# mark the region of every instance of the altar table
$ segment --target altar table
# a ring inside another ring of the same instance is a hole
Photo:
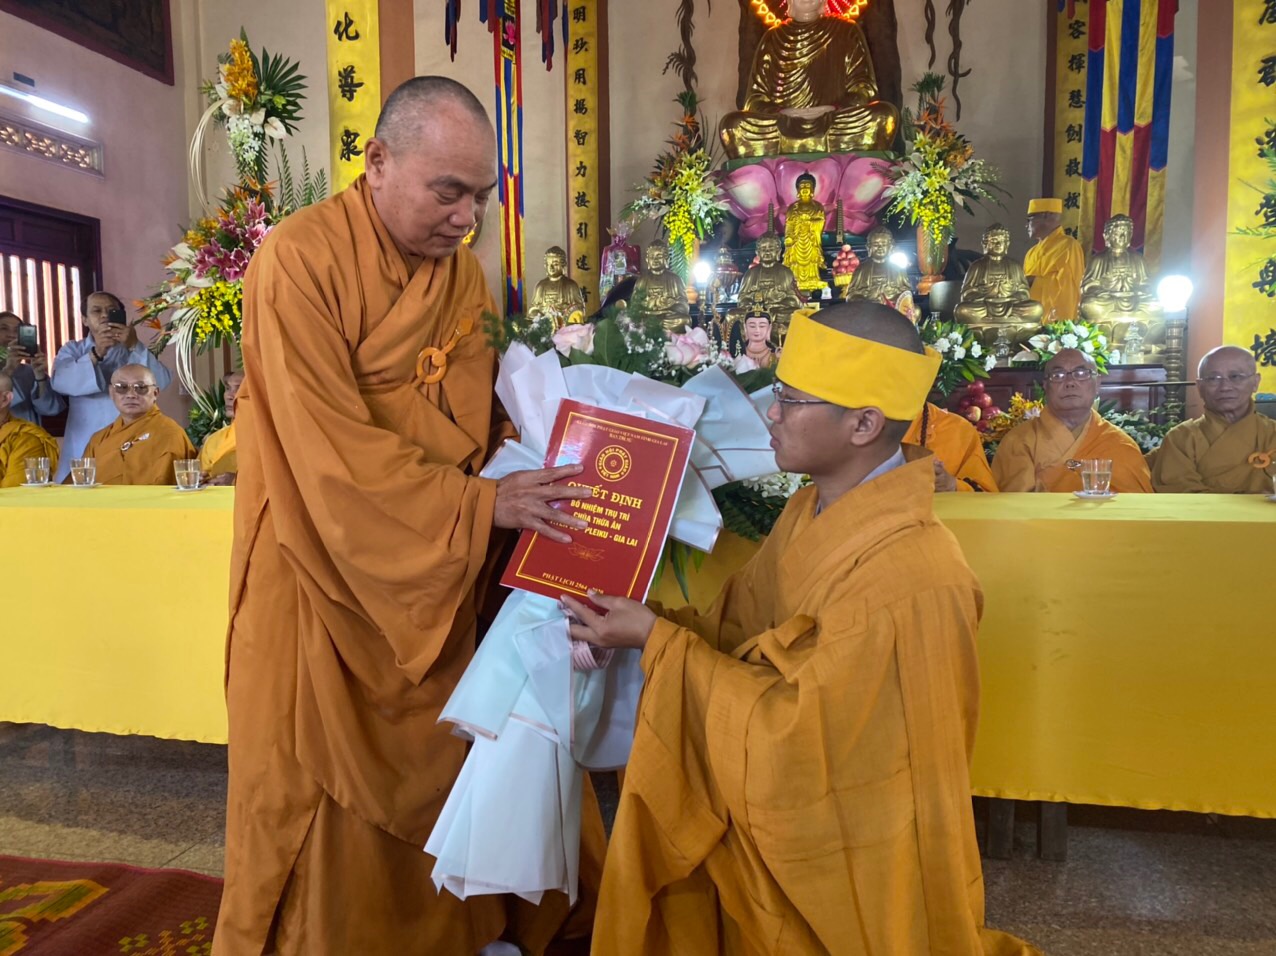
[[[937,497],[937,512],[959,539],[985,590],[985,617],[979,634],[982,705],[972,778],[976,795],[1276,817],[1276,627],[1270,598],[1276,549],[1276,505],[1258,496],[1125,495],[1101,504],[1063,495],[949,495]],[[9,553],[0,649],[6,662],[0,720],[223,743],[226,735],[222,686],[233,488],[215,488],[185,495],[163,488],[61,488],[0,490],[0,528]],[[691,581],[693,602],[703,603],[756,546],[728,534]],[[681,595],[667,578],[653,594],[670,602]]]

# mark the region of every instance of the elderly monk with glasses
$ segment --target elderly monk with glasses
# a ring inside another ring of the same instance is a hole
[[[117,369],[111,376],[109,393],[119,415],[115,422],[94,434],[87,443],[82,457],[96,458],[98,483],[114,485],[175,485],[174,461],[194,458],[197,454],[186,433],[178,423],[161,412],[157,406],[159,390],[154,373],[146,365],[130,364]]]
[[[605,615],[568,596],[561,599],[577,620],[571,636],[605,647],[641,648],[645,678],[635,738],[607,858],[591,953],[595,956],[685,954],[1028,954],[1035,948],[984,926],[983,884],[971,810],[969,768],[978,708],[976,634],[982,603],[980,588],[951,533],[932,514],[935,485],[931,454],[900,443],[925,402],[940,361],[906,317],[881,304],[858,301],[794,315],[777,369],[780,391],[768,414],[779,468],[812,476],[812,485],[795,494],[753,561],[728,579],[711,609],[670,611],[621,598],[591,594]]]
[[[1261,381],[1254,356],[1244,348],[1222,345],[1205,354],[1198,368],[1198,390],[1205,408],[1202,417],[1180,423],[1167,434],[1162,445],[1150,456],[1153,486],[1160,493],[1272,493],[1276,463],[1276,421],[1256,412],[1253,396]]]
[[[1001,442],[993,460],[993,474],[1001,492],[1070,492],[1083,490],[1078,462],[1087,459],[1110,459],[1112,463],[1111,491],[1116,492],[1152,492],[1149,471],[1139,446],[1119,428],[1103,419],[1094,408],[1101,379],[1093,358],[1077,349],[1062,349],[1045,364],[1045,407],[1040,417],[1025,422],[1012,429]]]

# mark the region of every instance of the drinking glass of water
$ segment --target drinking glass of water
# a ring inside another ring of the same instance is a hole
[[[1105,495],[1109,493],[1112,473],[1112,459],[1088,459],[1082,460],[1080,469],[1084,493],[1091,495]]]
[[[41,485],[48,484],[50,479],[51,463],[48,457],[30,457],[25,459],[25,476],[27,485]]]
[[[96,483],[96,458],[72,458],[71,474],[73,485],[85,487],[92,486]]]
[[[174,470],[178,489],[186,491],[199,489],[201,477],[200,464],[199,459],[184,459],[174,461]]]

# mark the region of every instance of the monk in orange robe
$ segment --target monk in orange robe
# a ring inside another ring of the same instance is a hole
[[[1138,445],[1124,431],[1103,419],[1094,408],[1101,379],[1092,357],[1076,349],[1062,349],[1045,364],[1045,407],[1040,417],[1021,423],[1004,436],[993,459],[993,474],[1002,492],[1075,492],[1083,489],[1078,461],[1086,459],[1110,459],[1112,463],[1111,491],[1116,492],[1153,492],[1148,466]]]
[[[1030,201],[1028,212],[1028,235],[1036,243],[1025,256],[1024,270],[1030,281],[1030,296],[1042,304],[1046,323],[1075,320],[1080,302],[1081,286],[1085,270],[1085,255],[1081,244],[1062,228],[1063,201],[1056,198],[1041,198]]]
[[[200,471],[211,484],[233,484],[238,467],[237,460],[237,445],[234,424],[235,407],[238,390],[243,381],[243,371],[234,371],[223,376],[223,412],[229,424],[208,435],[204,440],[199,451]]]
[[[931,450],[937,491],[996,492],[998,488],[983,448],[982,440],[977,429],[962,417],[928,402],[919,416],[913,422],[902,441],[903,445],[916,446]]]
[[[10,410],[14,397],[14,386],[9,374],[0,369],[0,487],[18,487],[26,482],[26,458],[50,458],[50,475],[57,469],[58,445],[54,438],[37,425],[11,415]]]
[[[1168,432],[1161,446],[1150,455],[1153,487],[1163,493],[1273,494],[1273,477],[1276,473],[1276,421],[1255,412],[1254,394],[1261,382],[1254,357],[1248,350],[1233,346],[1221,346],[1204,355],[1198,369],[1198,390],[1205,407],[1202,417],[1180,423]]]
[[[812,475],[813,486],[796,493],[755,558],[730,578],[706,615],[687,607],[674,613],[612,596],[590,595],[605,616],[566,596],[561,599],[577,619],[572,637],[611,647],[640,647],[646,677],[632,750],[605,868],[593,942],[593,956],[769,956],[773,954],[1029,954],[1035,948],[984,926],[983,884],[972,816],[968,770],[978,710],[976,639],[982,593],[954,538],[933,515],[934,481],[930,455],[900,445],[931,385],[939,356],[925,349],[910,321],[881,304],[859,301],[795,315],[777,369],[782,392],[769,412],[778,467]]]
[[[110,395],[120,415],[115,422],[94,434],[87,443],[83,457],[96,459],[96,482],[109,485],[175,485],[174,461],[196,458],[196,451],[181,425],[161,412],[157,406],[159,390],[153,373],[147,366],[134,364],[118,368],[111,376]]]
[[[496,185],[494,132],[479,101],[467,88],[443,77],[417,77],[393,92],[366,147],[366,174],[341,194],[291,215],[272,231],[251,262],[245,281],[244,383],[238,395],[238,458],[227,678],[229,765],[225,885],[213,946],[216,956],[269,953],[344,956],[470,956],[503,935],[538,954],[569,916],[566,895],[550,893],[538,908],[499,895],[461,899],[435,890],[424,845],[465,758],[467,745],[437,720],[474,651],[483,579],[492,528],[529,528],[568,541],[549,502],[585,493],[561,480],[579,471],[575,466],[518,473],[498,481],[477,477],[484,461],[510,429],[494,403],[495,354],[483,337],[482,316],[496,310],[476,257],[461,246]],[[603,835],[596,805],[587,802],[582,844],[582,897],[588,899],[591,852],[600,861]],[[587,934],[592,905],[578,906],[579,934]]]

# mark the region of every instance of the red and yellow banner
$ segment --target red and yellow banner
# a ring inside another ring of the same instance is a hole
[[[570,272],[583,291],[588,313],[597,308],[600,273],[600,237],[604,224],[601,218],[601,197],[602,166],[600,108],[600,15],[597,3],[578,0],[565,10],[568,30],[566,59],[567,173],[568,247]]]
[[[331,180],[334,193],[347,187],[364,170],[364,146],[374,133],[381,106],[380,69],[380,41],[378,0],[325,0],[327,23],[327,80],[331,150]]]

